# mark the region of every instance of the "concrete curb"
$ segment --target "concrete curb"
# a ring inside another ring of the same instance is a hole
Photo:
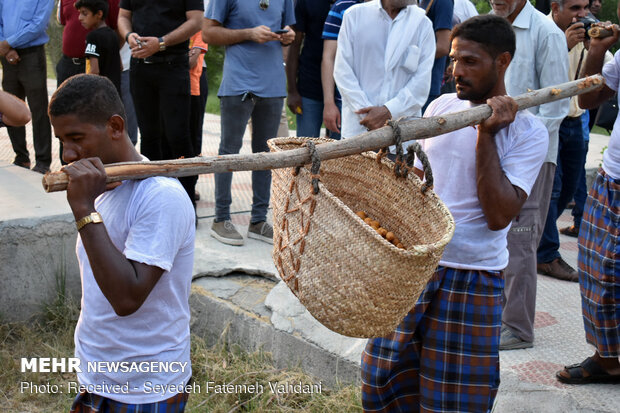
[[[250,352],[261,350],[271,353],[277,368],[292,367],[300,367],[307,373],[315,377],[327,386],[332,387],[338,383],[349,383],[360,384],[360,369],[358,365],[325,350],[301,338],[274,328],[269,321],[269,317],[257,315],[216,296],[201,287],[194,284],[190,298],[191,318],[190,328],[193,333],[203,337],[208,345],[213,345],[223,340],[228,344],[235,343],[241,346],[243,350]]]

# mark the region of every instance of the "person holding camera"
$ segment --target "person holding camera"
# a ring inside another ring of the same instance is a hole
[[[544,229],[537,251],[537,267],[538,273],[550,276],[562,280],[578,282],[577,272],[562,259],[559,250],[560,245],[557,220],[573,196],[585,161],[585,147],[583,133],[582,120],[585,110],[579,108],[576,95],[570,99],[569,112],[560,125],[557,164],[553,184],[550,202]],[[569,69],[570,80],[580,79],[587,52],[584,44],[587,40],[587,29],[595,21],[588,17],[589,11],[589,0],[552,0],[550,16],[555,23],[565,34],[568,49]]]

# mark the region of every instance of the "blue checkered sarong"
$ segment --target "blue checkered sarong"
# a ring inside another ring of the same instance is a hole
[[[459,270],[439,266],[415,305],[394,332],[388,336],[369,340],[362,357],[362,401],[365,411],[406,412],[430,411],[437,412],[485,412],[490,411],[499,386],[499,342],[501,323],[503,280],[501,272],[491,271]]]
[[[183,413],[189,396],[189,393],[179,393],[165,400],[153,403],[145,404],[128,404],[120,402],[92,393],[82,391],[76,397],[71,408],[70,413]]]
[[[582,301],[582,311],[587,342],[593,345],[602,357],[620,357],[620,267],[618,263],[620,256],[619,230],[620,218],[620,181],[611,178],[600,169],[586,201],[582,223],[579,232],[579,241],[578,268]]]

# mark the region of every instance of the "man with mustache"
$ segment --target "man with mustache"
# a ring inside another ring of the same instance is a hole
[[[555,171],[558,143],[558,131],[561,123],[568,113],[568,99],[564,99],[527,109],[539,118],[547,128],[549,144],[546,157],[530,196],[514,219],[508,237],[509,263],[505,271],[505,301],[502,316],[502,333],[500,350],[528,348],[533,346],[534,336],[533,328],[536,302],[537,262],[536,252],[548,210]],[[533,90],[568,82],[568,55],[566,39],[563,33],[552,20],[538,11],[526,0],[490,0],[494,14],[505,18],[511,23],[516,35],[516,51],[511,64],[506,73],[505,83],[508,95],[515,96]]]
[[[468,127],[421,142],[433,167],[434,189],[453,214],[456,225],[454,236],[446,248],[436,271],[413,308],[391,335],[369,340],[362,357],[362,399],[364,410],[371,411],[489,412],[499,387],[499,341],[501,322],[503,281],[502,270],[508,265],[507,236],[512,219],[519,211],[532,189],[547,150],[548,134],[543,124],[528,111],[517,112],[517,104],[506,93],[504,77],[515,50],[515,35],[507,20],[493,15],[472,17],[453,28],[451,55],[457,94],[444,94],[431,103],[425,113],[426,117],[462,111],[487,102],[493,109],[492,115],[476,127]],[[422,178],[421,163],[417,162],[416,173]]]

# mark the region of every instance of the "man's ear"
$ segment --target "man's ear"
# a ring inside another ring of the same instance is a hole
[[[498,67],[504,72],[506,71],[512,59],[512,58],[509,52],[504,52],[500,54],[499,54],[496,59]]]
[[[125,122],[123,118],[119,115],[115,114],[108,119],[107,126],[109,136],[114,140],[118,140],[123,138],[125,133]]]
[[[103,20],[103,12],[102,10],[98,10],[95,14],[95,17],[97,17],[102,20]]]

